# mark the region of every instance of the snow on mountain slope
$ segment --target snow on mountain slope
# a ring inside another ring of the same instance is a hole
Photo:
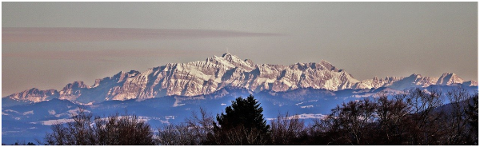
[[[59,93],[58,91],[53,89],[47,90],[40,90],[36,88],[32,88],[32,89],[27,90],[17,93],[10,95],[8,98],[19,101],[36,102],[47,101],[53,99],[54,97],[58,97]]]
[[[143,72],[132,70],[128,72],[120,72],[110,77],[95,80],[95,83],[91,86],[87,86],[81,81],[76,81],[66,85],[61,91],[51,90],[43,90],[33,89],[10,95],[8,98],[20,101],[38,102],[48,100],[55,98],[64,99],[83,104],[114,100],[121,100],[136,99],[140,100],[158,97],[175,95],[182,96],[190,96],[205,95],[213,93],[225,87],[235,87],[244,88],[254,92],[267,90],[275,92],[281,92],[303,88],[323,89],[328,90],[335,91],[347,89],[367,89],[385,87],[402,90],[403,89],[416,86],[425,87],[436,84],[441,85],[461,84],[465,82],[453,73],[448,73],[444,74],[439,78],[423,77],[418,74],[413,74],[408,77],[387,77],[383,79],[376,78],[360,81],[354,78],[346,71],[338,69],[330,63],[326,61],[321,61],[317,63],[298,63],[290,65],[255,64],[250,59],[243,60],[236,56],[225,52],[221,57],[215,56],[208,58],[203,61],[199,61],[184,63],[171,63],[161,66],[149,69]],[[468,85],[477,85],[475,80]]]
[[[378,79],[380,78],[375,77],[371,79],[364,80],[356,84],[354,87],[358,89],[369,89],[374,88],[374,89],[382,87],[387,87],[399,90],[403,90],[407,88],[414,87],[427,87],[433,85],[446,85],[461,84],[465,84],[468,86],[478,86],[477,81],[465,81],[459,77],[454,73],[443,73],[440,78],[434,77],[424,77],[419,74],[413,74],[407,77],[387,77],[383,79]]]
[[[444,85],[457,84],[461,83],[460,84],[464,82],[464,80],[456,75],[455,73],[446,73],[442,74],[440,78],[439,77],[436,83],[438,85]]]

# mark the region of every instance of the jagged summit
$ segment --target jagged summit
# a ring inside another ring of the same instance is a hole
[[[194,96],[211,94],[225,87],[236,87],[246,89],[253,92],[258,92],[266,90],[274,92],[283,92],[303,88],[323,89],[334,91],[348,89],[367,89],[385,87],[396,89],[400,89],[417,86],[426,87],[432,85],[442,85],[461,84],[463,83],[476,86],[477,81],[465,82],[455,74],[451,73],[445,73],[440,78],[428,77],[424,77],[419,74],[413,74],[407,77],[391,77],[381,78],[375,77],[371,79],[360,81],[355,78],[344,70],[339,69],[327,61],[323,60],[319,62],[301,63],[297,63],[289,65],[256,64],[251,60],[247,59],[243,59],[229,53],[226,53],[221,56],[216,56],[210,57],[203,61],[197,61],[185,63],[169,63],[165,65],[149,69],[143,72],[133,70],[126,72],[122,71],[110,77],[106,77],[101,79],[96,79],[94,84],[90,86],[85,85],[82,81],[76,81],[66,85],[61,91],[53,90],[43,90],[33,89],[10,95],[8,98],[25,101],[36,102],[44,101],[54,98],[65,99],[79,103],[88,103],[115,100],[142,99],[147,99],[165,96]]]
[[[357,84],[356,88],[365,89],[374,88],[387,87],[400,90],[411,87],[427,87],[431,85],[446,85],[461,84],[465,84],[468,86],[477,86],[477,81],[465,81],[454,73],[443,73],[440,78],[436,77],[426,77],[419,74],[414,73],[407,77],[386,77],[385,79],[381,79],[377,77],[370,79],[364,80]]]
[[[463,83],[464,81],[463,79],[459,77],[454,73],[443,73],[439,79],[438,78],[437,84],[440,85],[446,85],[459,83]]]
[[[36,88],[32,88],[18,93],[15,93],[9,96],[8,97],[14,100],[20,101],[35,102],[47,101],[55,97],[56,96],[58,96],[58,94],[57,90],[52,89],[46,90],[40,90]]]
[[[227,66],[231,68],[239,67],[247,70],[251,70],[256,67],[255,66],[253,63],[253,61],[247,59],[243,60],[237,56],[229,53],[224,53],[221,57],[215,56],[211,58],[208,58],[207,61],[213,61],[211,60],[218,61],[216,62]]]
[[[221,56],[224,57],[229,56],[233,56],[238,57],[236,56],[231,54],[227,52],[228,53],[225,53]]]

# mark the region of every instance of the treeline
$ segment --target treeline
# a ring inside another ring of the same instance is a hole
[[[445,94],[452,104],[444,106],[441,97],[442,93],[438,91],[425,92],[419,89],[415,89],[406,94],[401,94],[397,95],[392,99],[388,99],[385,94],[376,99],[371,100],[367,99],[345,103],[333,109],[331,114],[325,120],[320,120],[315,123],[317,131],[309,137],[318,138],[313,144],[373,144],[416,145],[426,145],[434,144],[451,145],[478,144],[478,94],[470,97],[465,90],[454,90]]]
[[[389,97],[385,94],[376,97],[352,101],[339,105],[332,109],[330,114],[307,125],[303,120],[288,114],[280,115],[268,124],[262,114],[263,109],[251,94],[248,98],[238,98],[220,114],[213,116],[200,107],[199,113],[195,112],[181,124],[170,124],[160,127],[155,131],[144,121],[134,115],[119,116],[118,114],[104,118],[97,117],[93,118],[91,114],[81,112],[73,117],[74,121],[63,124],[52,125],[52,133],[47,133],[44,144],[57,145],[129,145],[133,144],[150,145],[158,144],[163,145],[237,145],[260,144],[286,145],[291,144],[316,144],[320,145],[339,144],[366,145],[386,144],[401,145],[425,145],[429,144],[456,145],[478,145],[478,94],[470,95],[465,89],[455,89],[444,94],[437,90],[426,91],[417,88]],[[444,105],[445,100],[449,100],[450,104]]]
[[[45,137],[45,144],[52,145],[154,145],[154,135],[149,124],[139,118],[135,115],[129,115],[121,116],[118,114],[113,115],[106,118],[102,118],[97,116],[94,119],[91,113],[87,113],[82,109],[80,109],[79,113],[72,117],[73,121],[63,124],[56,124],[52,126],[52,133],[47,133]]]

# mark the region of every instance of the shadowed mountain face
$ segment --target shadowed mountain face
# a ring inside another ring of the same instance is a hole
[[[383,87],[387,87],[397,90],[401,90],[413,87],[427,87],[433,85],[450,85],[461,84],[471,86],[477,86],[477,81],[465,81],[453,73],[444,73],[440,78],[432,77],[423,77],[418,74],[413,74],[407,77],[387,77],[382,79],[376,78],[360,81],[354,78],[344,70],[339,69],[326,61],[322,61],[318,63],[299,63],[287,65],[254,64],[254,62],[248,59],[244,60],[232,54],[226,53],[219,57],[216,56],[208,58],[204,61],[200,61],[185,63],[170,63],[166,65],[149,69],[143,72],[136,71],[120,72],[110,77],[106,77],[102,79],[96,79],[92,86],[85,85],[82,81],[77,81],[67,84],[62,90],[41,90],[34,88],[10,95],[3,99],[20,103],[33,103],[51,100],[55,98],[68,100],[80,104],[90,104],[113,100],[120,100],[122,101],[132,99],[141,100],[159,97],[170,96],[196,96],[212,94],[226,87],[232,87],[243,88],[249,91],[254,92],[268,91],[275,92],[285,92],[298,89],[308,88],[335,91],[350,89],[377,89]]]

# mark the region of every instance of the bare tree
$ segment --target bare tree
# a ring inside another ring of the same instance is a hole
[[[405,134],[406,128],[402,124],[406,121],[405,119],[408,114],[409,106],[405,103],[397,96],[396,98],[388,99],[388,96],[384,93],[379,96],[376,100],[377,106],[377,113],[379,129],[378,143],[383,144],[402,144],[402,134]]]
[[[371,125],[375,120],[376,112],[376,105],[368,99],[364,99],[357,101],[351,101],[347,103],[343,103],[341,107],[337,106],[336,108],[332,109],[332,113],[328,117],[332,122],[331,130],[337,131],[336,134],[337,138],[334,138],[334,143],[345,144],[372,144],[365,138],[368,138],[369,133]]]
[[[335,143],[337,138],[339,138],[337,133],[340,132],[339,128],[335,126],[335,121],[329,116],[319,119],[315,119],[313,125],[309,125],[306,130],[307,130],[308,140],[307,139],[308,144],[322,144],[326,145],[333,144]]]
[[[207,112],[204,108],[200,107],[200,112],[199,116],[194,110],[192,113],[192,117],[186,119],[186,123],[189,128],[190,129],[191,129],[194,134],[194,144],[203,144],[203,143],[207,138],[208,133],[213,133],[213,126],[214,118],[212,114],[207,113]]]
[[[300,143],[295,141],[297,140],[303,136],[305,136],[307,131],[303,120],[299,119],[299,117],[297,116],[291,116],[290,117],[288,113],[283,116],[279,114],[276,119],[271,121],[271,127],[272,143],[275,144],[298,144]]]
[[[180,123],[182,124],[173,125],[175,124],[169,124],[159,129],[158,140],[160,145],[194,145],[196,139],[194,133],[185,123]]]
[[[467,135],[469,130],[467,127],[466,115],[464,110],[468,104],[468,98],[470,97],[468,93],[465,89],[453,89],[446,94],[450,102],[448,110],[444,110],[447,114],[446,113],[445,118],[442,122],[444,123],[443,129],[447,131],[446,132],[444,140],[445,140],[445,144],[465,144],[467,140]]]
[[[154,144],[153,139],[153,133],[149,125],[145,122],[141,120],[135,115],[131,115],[119,116],[118,114],[105,118],[95,117],[94,122],[92,122],[92,115],[84,111],[84,109],[80,109],[79,113],[71,118],[74,120],[65,124],[56,124],[52,126],[52,133],[47,133],[45,140],[46,143],[52,145],[150,145]]]
[[[451,91],[444,95],[439,90],[423,90],[416,88],[394,96],[389,97],[385,94],[381,94],[374,102],[370,102],[368,99],[353,101],[339,105],[333,109],[330,115],[324,119],[320,119],[315,121],[314,125],[308,128],[309,142],[317,144],[418,144],[478,144],[478,95],[470,96],[466,90],[459,89]],[[443,105],[443,99],[445,95],[452,102],[448,105]],[[448,112],[444,110],[448,108]]]
[[[73,122],[69,122],[64,125],[59,123],[52,126],[52,133],[47,133],[45,140],[47,144],[54,145],[88,145],[95,144],[96,141],[93,133],[93,129],[91,125],[92,121],[91,122],[92,114],[85,113],[84,109],[80,109],[77,115],[72,116]]]
[[[255,128],[249,128],[242,126],[244,125],[239,125],[232,128],[231,128],[227,130],[222,130],[209,134],[207,144],[229,145],[242,145],[269,144],[270,140],[269,136],[265,135],[265,133]]]
[[[408,113],[407,117],[403,123],[407,128],[408,132],[408,136],[404,136],[406,141],[405,144],[440,144],[439,139],[442,135],[441,134],[442,132],[440,123],[438,123],[444,115],[442,112],[434,111],[437,108],[443,105],[442,93],[437,90],[431,90],[429,91],[417,88],[410,90],[407,94],[396,97],[402,100],[407,104],[408,108]]]
[[[194,110],[191,117],[186,119],[186,123],[174,124],[170,124],[166,125],[161,128],[158,128],[159,133],[158,136],[158,140],[159,144],[166,145],[198,145],[202,144],[206,141],[208,133],[213,133],[213,116],[207,113],[205,109],[200,108],[200,116]]]
[[[468,104],[466,109],[464,109],[464,110],[466,114],[466,120],[468,124],[469,133],[467,134],[468,138],[466,144],[469,144],[478,145],[478,93],[477,93],[472,96],[467,101]]]

